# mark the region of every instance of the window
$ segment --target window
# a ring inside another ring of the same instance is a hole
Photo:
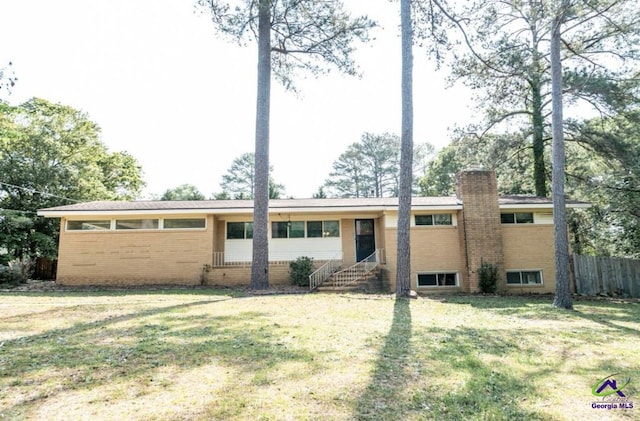
[[[289,221],[287,222],[272,222],[272,238],[304,238],[305,234],[305,223],[302,221]]]
[[[73,221],[69,220],[67,223],[67,231],[84,230],[110,230],[111,220],[81,220]]]
[[[452,225],[452,214],[432,214],[430,215],[415,215],[415,226],[434,225]]]
[[[542,271],[507,271],[507,285],[542,285]]]
[[[141,229],[158,229],[158,219],[131,219],[129,220],[116,220],[116,230]]]
[[[301,221],[294,221],[289,224],[289,238],[304,238],[305,234],[305,223]]]
[[[457,286],[457,273],[425,273],[423,274],[417,274],[417,283],[418,287],[434,287]]]
[[[192,218],[186,219],[164,219],[164,225],[163,225],[165,229],[190,229],[205,228],[205,218]]]
[[[534,223],[533,213],[529,212],[523,212],[519,213],[501,213],[501,224],[530,224]]]
[[[253,222],[227,222],[227,239],[253,239]]]
[[[339,221],[307,221],[307,237],[310,238],[337,237],[341,236],[340,235]]]
[[[287,222],[273,222],[272,225],[272,238],[288,238],[288,233]]]

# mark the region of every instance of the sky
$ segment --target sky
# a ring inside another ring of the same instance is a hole
[[[254,149],[257,51],[255,46],[240,46],[217,34],[208,14],[195,6],[196,0],[0,0],[0,67],[11,61],[18,81],[7,101],[17,105],[34,96],[68,105],[87,113],[102,129],[101,139],[110,151],[126,151],[134,156],[142,166],[147,185],[141,198],[159,196],[167,189],[187,183],[195,185],[207,197],[221,190],[219,183],[235,158]],[[358,142],[363,132],[400,134],[400,65],[399,4],[386,0],[344,0],[353,13],[366,14],[381,25],[371,33],[372,42],[359,46],[354,57],[362,73],[361,78],[342,75],[334,70],[328,75],[315,78],[310,75],[297,80],[298,94],[285,91],[276,81],[272,81],[270,156],[275,181],[285,185],[285,197],[307,198],[316,192],[331,172],[332,164],[352,143]],[[437,71],[422,49],[414,47],[414,143],[432,143],[438,150],[450,141],[450,129],[468,122],[472,112],[469,92],[463,87],[446,88],[447,69]]]

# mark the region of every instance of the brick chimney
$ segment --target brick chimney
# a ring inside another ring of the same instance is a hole
[[[462,254],[466,259],[466,266],[461,283],[467,292],[479,292],[479,278],[478,271],[483,261],[497,266],[500,274],[504,277],[504,267],[503,246],[500,215],[497,190],[496,172],[475,167],[461,172],[456,175],[457,187],[457,196],[463,203],[460,243]],[[504,285],[504,280],[500,279],[499,285]]]

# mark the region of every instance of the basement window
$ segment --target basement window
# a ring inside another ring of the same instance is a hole
[[[417,276],[417,287],[454,287],[458,286],[457,277],[457,273],[454,272],[450,273],[441,273],[419,273]]]
[[[507,285],[542,285],[543,281],[542,275],[542,271],[538,270],[530,270],[526,271],[507,271]]]

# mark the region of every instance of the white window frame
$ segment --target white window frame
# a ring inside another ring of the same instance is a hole
[[[159,225],[159,228],[165,230],[174,231],[197,230],[207,230],[207,217],[187,217],[181,218],[171,217],[169,218],[162,218]],[[165,228],[165,220],[204,220],[204,227],[196,227],[174,228]]]
[[[253,224],[253,222],[251,221],[227,221],[225,224],[225,241],[232,241],[253,240],[253,234],[251,238],[247,238],[247,224]],[[228,235],[228,227],[230,223],[240,223],[244,224],[243,237],[244,238],[229,238]]]
[[[460,282],[459,273],[456,271],[446,271],[421,271],[416,274],[416,288],[457,288],[460,286]],[[455,277],[455,285],[420,285],[419,280],[419,275],[436,275],[436,282],[439,275],[448,275],[452,273]]]
[[[114,229],[114,221],[111,219],[100,219],[97,218],[93,219],[70,219],[72,220],[67,219],[65,225],[65,232],[89,232],[93,233],[100,232],[107,232]],[[105,229],[69,229],[69,222],[78,222],[82,223],[93,222],[106,222],[109,221],[109,228]]]
[[[504,225],[531,225],[535,224],[536,220],[535,219],[535,213],[533,212],[501,212],[500,214],[501,220],[501,224]],[[531,222],[518,222],[517,219],[517,214],[530,214],[531,216]],[[504,214],[513,215],[514,222],[503,222],[502,219],[502,215],[506,215]]]
[[[533,287],[540,286],[544,285],[544,278],[542,269],[510,269],[506,270],[505,277],[505,282],[508,287]],[[538,272],[540,279],[540,283],[523,283],[522,274],[527,272]],[[509,273],[520,273],[520,283],[509,283],[507,277]]]
[[[413,215],[413,226],[420,227],[452,227],[456,225],[454,215],[451,213],[418,213]],[[436,224],[436,217],[442,215],[449,215],[450,224]],[[432,224],[418,224],[416,218],[417,217],[421,217],[424,216],[431,216]]]

